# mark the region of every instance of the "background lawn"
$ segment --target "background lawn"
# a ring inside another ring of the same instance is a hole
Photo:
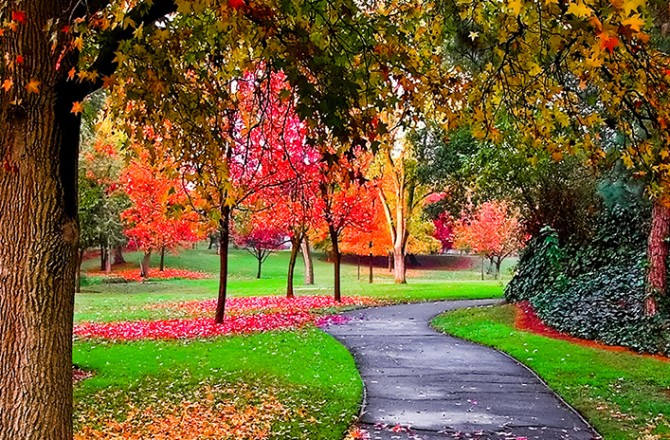
[[[551,387],[584,415],[607,440],[640,439],[670,439],[670,425],[668,418],[670,411],[670,362],[625,352],[617,352],[584,346],[516,330],[514,324],[515,310],[513,305],[502,306],[459,310],[442,315],[434,320],[433,325],[438,329],[457,336],[500,349],[528,366],[541,376]]]
[[[254,400],[252,390],[261,390],[274,396],[288,411],[272,423],[271,437],[277,439],[341,439],[358,412],[362,393],[362,383],[350,353],[333,338],[315,327],[295,331],[279,331],[243,336],[227,336],[205,340],[112,342],[108,341],[75,341],[74,360],[78,366],[96,374],[75,386],[75,425],[81,434],[82,429],[105,430],[118,423],[148,412],[159,418],[161,409],[167,405],[182,406],[184,401],[196,401],[215,389],[220,399],[240,399],[240,394]],[[213,278],[197,280],[159,280],[146,282],[104,283],[100,276],[87,277],[82,293],[76,295],[75,320],[104,322],[173,317],[170,310],[149,308],[154,303],[217,298],[218,257],[214,252],[201,248],[166,257],[166,267],[193,270],[211,273]],[[504,282],[493,280],[480,281],[479,260],[439,257],[434,261],[459,270],[411,269],[408,273],[408,285],[395,285],[386,267],[375,267],[375,284],[367,284],[367,267],[361,267],[361,280],[357,280],[357,266],[348,264],[343,266],[343,295],[362,295],[402,301],[501,297]],[[284,295],[288,252],[277,252],[264,263],[262,280],[256,279],[256,260],[244,250],[232,250],[230,258],[229,296]],[[303,286],[303,260],[298,261],[296,280],[296,295],[331,295],[332,265],[315,254],[315,286]],[[139,253],[126,253],[126,268],[137,268],[140,257]],[[94,269],[100,264],[96,258],[84,261],[84,269]]]

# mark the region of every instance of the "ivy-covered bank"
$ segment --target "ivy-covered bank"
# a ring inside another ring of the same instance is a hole
[[[604,202],[592,219],[593,233],[587,242],[561,237],[551,228],[545,228],[540,235],[532,239],[520,258],[516,275],[506,288],[505,295],[509,301],[530,301],[539,316],[549,325],[560,331],[578,337],[601,341],[609,344],[626,346],[642,352],[670,354],[670,308],[666,296],[659,306],[660,313],[654,318],[647,318],[644,313],[646,258],[646,244],[650,220],[650,210],[643,197],[623,190],[609,183],[599,188]]]

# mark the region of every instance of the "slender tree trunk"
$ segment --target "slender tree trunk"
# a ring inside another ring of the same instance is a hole
[[[658,311],[658,299],[666,294],[667,284],[667,262],[669,251],[668,237],[670,236],[670,208],[664,205],[661,200],[656,200],[653,206],[652,215],[652,223],[648,241],[647,257],[648,261],[647,286],[646,284],[647,296],[645,303],[645,311],[648,316],[655,316]]]
[[[334,269],[334,298],[336,302],[341,302],[341,254],[339,248],[339,238],[337,233],[333,227],[329,225],[329,230],[332,243],[332,249]]]
[[[396,284],[406,284],[406,269],[405,254],[401,248],[396,247],[393,252],[394,268],[394,278]]]
[[[262,268],[262,256],[261,258],[257,257],[258,264],[257,267],[257,274],[256,278],[259,279],[261,278]]]
[[[113,252],[113,264],[116,265],[122,264],[126,263],[123,253],[123,246],[115,246]]]
[[[64,80],[65,75],[54,68],[55,57],[50,46],[47,18],[58,18],[66,9],[65,2],[24,2],[0,2],[0,15],[7,21],[12,10],[25,11],[28,22],[0,39],[0,52],[9,60],[15,60],[18,55],[25,55],[25,63],[16,69],[14,89],[0,93],[0,440],[66,440],[72,438],[72,330],[75,284],[79,246],[79,228],[77,216],[77,165],[80,119],[71,113],[70,86]],[[23,85],[29,77],[41,80],[39,93],[27,93]],[[72,65],[66,58],[60,70],[67,72]],[[20,104],[11,103],[17,98],[22,99]],[[4,71],[12,79],[13,71]]]
[[[287,298],[294,298],[294,281],[293,281],[296,262],[298,253],[301,248],[301,242],[304,240],[296,239],[291,238],[291,250],[287,278]]]
[[[105,256],[106,254],[105,263],[105,270],[104,268],[105,273],[110,274],[112,271],[112,269],[111,248],[107,247],[105,250]]]
[[[100,270],[102,271],[106,271],[107,265],[107,261],[109,257],[107,253],[107,248],[105,245],[101,245],[100,248]]]
[[[388,270],[389,272],[393,272],[393,262],[394,262],[393,258],[393,254],[391,253],[389,253],[387,257],[388,257]]]
[[[76,288],[76,293],[80,293],[81,291],[81,268],[83,260],[84,253],[85,251],[84,249],[80,249],[78,253],[77,268],[75,284]]]
[[[227,280],[228,260],[230,229],[230,222],[231,208],[225,205],[221,210],[221,218],[219,222],[219,249],[220,263],[219,284],[219,288],[215,318],[215,323],[222,324],[224,319],[225,307],[227,292]]]
[[[360,280],[361,276],[361,264],[360,255],[357,255],[357,280],[361,281]]]
[[[165,250],[166,252],[165,246],[162,246],[161,249],[160,257],[159,270],[160,272],[164,272],[165,264],[164,265],[165,255]]]
[[[495,261],[495,271],[494,276],[496,280],[498,280],[500,276],[500,271],[501,267],[502,259],[501,257],[497,257]]]
[[[373,256],[371,252],[369,255],[369,283],[372,284],[373,282]]]
[[[309,239],[306,235],[301,244],[301,250],[305,267],[304,282],[305,285],[314,285],[314,275],[313,262],[310,248]]]
[[[482,256],[481,259],[481,280],[483,281],[485,279],[484,268],[484,256]]]
[[[145,250],[142,261],[141,262],[140,273],[142,278],[148,278],[150,273],[150,264],[152,252],[152,248],[148,248],[150,249]]]

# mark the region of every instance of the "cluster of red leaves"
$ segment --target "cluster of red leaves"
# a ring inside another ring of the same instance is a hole
[[[149,279],[173,279],[177,278],[186,279],[202,279],[211,277],[211,275],[207,273],[178,269],[166,269],[163,271],[150,271]],[[127,281],[142,281],[143,279],[140,275],[139,269],[125,269],[108,274],[98,271],[90,271],[89,274],[94,275],[122,278]]]
[[[224,335],[260,332],[282,329],[293,329],[300,328],[313,321],[313,316],[307,312],[297,312],[228,316],[223,324],[218,325],[210,318],[176,319],[152,321],[133,321],[106,323],[85,323],[74,327],[74,337],[83,339],[96,338],[119,340],[162,339],[185,339],[206,338]]]
[[[298,296],[294,298],[288,298],[280,296],[261,296],[255,297],[230,298],[226,301],[226,312],[232,315],[245,314],[257,312],[272,313],[283,313],[306,312],[313,310],[332,308],[356,306],[373,306],[382,304],[378,299],[367,297],[343,297],[341,302],[337,302],[330,296]],[[167,303],[152,305],[151,308],[168,309],[182,312],[190,316],[210,316],[216,309],[216,300],[206,300],[202,301],[193,301],[177,303]]]
[[[204,390],[196,401],[185,401],[177,403],[157,403],[155,407],[149,407],[142,409],[132,408],[122,422],[112,418],[88,423],[74,436],[74,440],[107,439],[118,439],[135,440],[150,438],[160,440],[174,439],[193,440],[197,439],[246,440],[259,440],[268,438],[275,422],[288,418],[288,410],[273,394],[247,390],[242,386],[234,390]],[[224,398],[228,393],[232,396],[252,393],[254,403],[240,401],[234,397]]]

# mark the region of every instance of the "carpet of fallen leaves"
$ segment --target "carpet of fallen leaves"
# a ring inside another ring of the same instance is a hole
[[[75,435],[73,440],[150,439],[160,440],[175,439],[189,440],[220,439],[260,440],[269,438],[273,426],[276,422],[288,419],[292,413],[271,391],[263,391],[240,382],[233,387],[208,386],[201,389],[188,400],[177,402],[168,400],[155,402],[151,405],[142,407],[130,407],[122,420],[106,415],[101,416],[94,411],[90,411],[80,417],[80,422],[85,422]]]
[[[275,313],[291,313],[312,311],[322,309],[333,309],[345,307],[373,306],[383,304],[380,300],[368,297],[354,296],[342,297],[341,302],[335,301],[333,296],[298,296],[294,298],[289,298],[282,296],[271,296],[239,297],[229,298],[226,302],[226,313],[233,315],[252,314],[261,312],[266,314]],[[179,312],[191,317],[206,316],[211,316],[216,309],[217,300],[205,300],[203,301],[189,301],[185,302],[152,304],[149,308],[158,309],[166,309]]]
[[[105,323],[91,322],[74,325],[74,335],[76,339],[104,339],[122,341],[149,339],[159,340],[208,338],[225,335],[232,335],[281,330],[298,329],[312,323],[318,326],[336,325],[345,323],[347,318],[337,315],[329,315],[321,312],[346,307],[355,307],[376,305],[380,302],[374,298],[360,297],[344,297],[341,302],[334,301],[331,297],[319,296],[306,296],[289,299],[282,297],[266,297],[231,298],[226,306],[227,315],[223,324],[217,325],[211,317],[214,313],[216,302],[208,300],[202,301],[160,304],[150,307],[182,312],[191,318],[179,319],[128,321]]]
[[[166,268],[164,271],[154,270],[150,271],[148,279],[199,279],[210,278],[213,276],[207,273],[180,269],[170,269]],[[102,276],[108,278],[113,278],[128,281],[143,281],[147,279],[140,276],[140,272],[138,268],[132,268],[119,270],[109,273],[110,274],[100,271],[88,271],[87,274],[91,276]]]

